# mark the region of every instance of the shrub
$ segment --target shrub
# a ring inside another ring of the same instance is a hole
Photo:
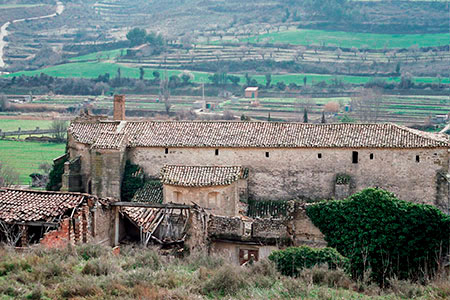
[[[384,285],[386,278],[391,278],[395,276],[400,279],[411,279],[415,280],[434,275],[439,265],[441,253],[445,253],[448,248],[450,217],[445,215],[438,209],[429,205],[415,204],[397,199],[393,194],[383,190],[370,188],[356,194],[345,200],[337,200],[318,203],[307,207],[307,214],[324,235],[329,245],[336,248],[339,252],[350,259],[352,275],[361,278],[366,270],[371,270],[372,278],[378,283]]]
[[[106,260],[102,260],[97,258],[96,259],[92,259],[88,261],[82,270],[82,274],[95,276],[108,275],[111,271],[112,267],[110,263]]]
[[[75,276],[62,283],[59,287],[59,292],[61,296],[65,298],[84,297],[92,296],[97,295],[102,293],[101,289],[98,286],[96,282],[92,280],[92,277],[85,277]]]
[[[326,265],[330,269],[336,269],[337,267],[341,267],[345,268],[347,266],[348,260],[339,254],[335,249],[329,248],[317,249],[305,246],[300,247],[291,247],[284,250],[274,251],[268,258],[275,263],[278,269],[283,275],[290,276],[298,276],[303,268],[311,268],[317,265]]]
[[[224,265],[215,272],[209,279],[204,282],[203,288],[203,292],[208,295],[212,294],[225,295],[232,295],[237,293],[241,289],[245,288],[247,284],[247,278],[243,277],[243,273],[240,269],[230,265]]]
[[[349,289],[353,283],[346,273],[341,269],[335,269],[331,270],[326,266],[320,265],[322,266],[315,266],[309,269],[305,269],[300,273],[299,278],[303,281],[310,285],[325,285],[332,288],[342,288]]]
[[[77,254],[82,257],[86,261],[92,258],[98,258],[106,254],[106,248],[102,247],[103,246],[86,244],[80,246],[76,248]]]

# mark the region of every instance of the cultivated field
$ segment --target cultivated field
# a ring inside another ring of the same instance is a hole
[[[43,172],[39,170],[39,166],[44,163],[52,164],[53,159],[63,154],[65,150],[65,144],[42,143],[17,141],[0,140],[0,161],[9,166],[19,173],[20,177],[20,185],[27,185],[31,183],[31,179],[29,175],[35,172]]]

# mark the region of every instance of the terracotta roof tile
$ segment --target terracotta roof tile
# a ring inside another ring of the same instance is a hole
[[[7,222],[19,222],[42,221],[50,221],[56,217],[63,215],[69,210],[77,207],[93,196],[76,193],[48,192],[8,189],[2,189],[0,192],[0,220]]]
[[[143,232],[152,233],[156,228],[159,224],[162,217],[164,217],[165,213],[164,209],[154,208],[144,208],[126,207],[121,208],[121,212],[125,215],[134,223],[139,227],[141,227]]]
[[[145,183],[145,184],[141,189],[137,190],[134,196],[133,197],[132,202],[141,202],[158,203],[162,203],[163,201],[163,187],[161,182],[156,182],[153,181]]]
[[[225,147],[248,148],[403,148],[423,148],[446,147],[450,146],[447,136],[424,132],[393,124],[317,124],[266,122],[173,122],[169,121],[123,122],[119,127],[119,122],[106,122],[102,121],[95,123],[72,122],[68,132],[80,143],[106,145],[111,138],[103,133],[127,135],[127,146],[132,147],[209,147],[214,148]],[[111,147],[115,147],[118,143],[111,141]]]
[[[200,187],[229,185],[244,177],[246,173],[244,169],[238,166],[172,166],[165,166],[161,171],[161,181],[165,184],[181,186]]]

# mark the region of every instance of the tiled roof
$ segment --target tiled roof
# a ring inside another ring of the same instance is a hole
[[[236,166],[172,166],[165,166],[161,171],[161,181],[165,184],[181,186],[197,187],[218,186],[229,185],[240,179],[245,177],[246,173],[242,167]]]
[[[224,147],[247,148],[425,148],[446,147],[450,146],[447,136],[438,134],[428,133],[389,123],[385,124],[317,124],[266,122],[199,122],[193,121],[187,122],[157,121],[135,122],[107,122],[101,121],[96,123],[80,122],[72,122],[68,132],[80,143],[90,144],[107,145],[111,137],[103,134],[107,132],[114,134],[127,134],[127,146],[132,147],[208,147],[215,148]],[[118,144],[111,142],[113,147]]]
[[[125,146],[125,139],[126,135],[124,133],[120,133],[102,132],[92,146],[92,148],[99,149],[119,149],[124,146]]]
[[[159,224],[161,220],[165,215],[165,210],[158,208],[148,208],[126,207],[122,207],[121,212],[125,215],[137,226],[141,228],[143,232],[149,233],[153,233]]]
[[[163,187],[161,182],[150,181],[152,182],[147,182],[143,187],[136,192],[132,200],[132,202],[141,202],[158,203],[162,203],[163,201]]]
[[[56,217],[61,216],[68,212],[68,211],[77,207],[86,201],[95,198],[86,194],[74,193],[50,192],[23,190],[8,189],[0,189],[0,220],[7,222],[12,222],[51,221]]]

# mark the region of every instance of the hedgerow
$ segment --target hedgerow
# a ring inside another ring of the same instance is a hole
[[[348,264],[348,259],[339,254],[334,248],[313,248],[305,246],[300,247],[290,247],[286,249],[272,252],[268,259],[275,263],[279,272],[284,275],[289,276],[298,276],[304,268],[310,268],[321,265],[327,265],[329,269],[343,268],[347,268]]]
[[[419,280],[430,278],[436,274],[442,258],[448,250],[450,217],[444,214],[438,209],[432,205],[415,204],[397,199],[393,194],[383,190],[370,188],[356,194],[345,200],[323,202],[307,207],[307,214],[315,225],[322,231],[329,246],[337,249],[341,254],[350,259],[352,275],[361,278],[366,270],[370,270],[374,280],[383,286],[387,278]]]

